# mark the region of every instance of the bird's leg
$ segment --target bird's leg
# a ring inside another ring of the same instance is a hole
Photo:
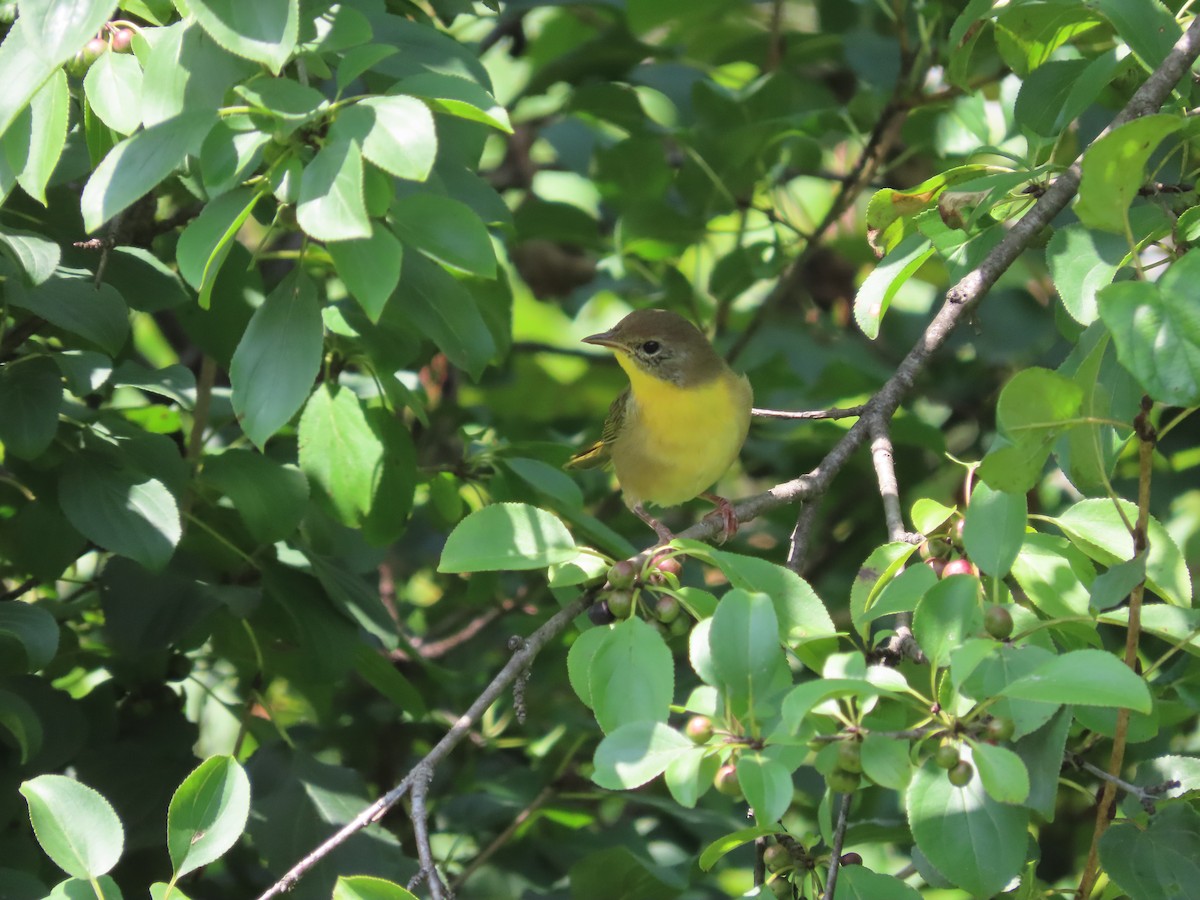
[[[674,539],[674,535],[661,521],[649,514],[645,507],[642,503],[637,503],[632,507],[632,511],[655,531],[661,543],[667,543]]]
[[[719,537],[719,542],[723,544],[736,533],[739,527],[739,520],[731,503],[727,499],[712,493],[706,492],[699,495],[704,499],[714,504],[718,509],[710,515],[719,515],[722,523],[722,531]]]

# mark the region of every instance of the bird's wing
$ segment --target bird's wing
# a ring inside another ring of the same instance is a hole
[[[610,463],[610,446],[620,433],[625,419],[627,404],[631,391],[627,387],[612,403],[604,423],[600,440],[573,455],[564,466],[569,469],[587,469],[601,467]]]

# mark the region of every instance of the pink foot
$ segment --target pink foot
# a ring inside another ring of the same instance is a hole
[[[704,493],[699,495],[713,504],[718,508],[710,516],[719,516],[722,524],[722,530],[718,538],[719,543],[724,543],[736,533],[739,527],[739,521],[733,506],[727,499],[711,493]]]

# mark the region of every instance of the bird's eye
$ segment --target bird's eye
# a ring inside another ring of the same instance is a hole
[[[644,342],[641,348],[643,352],[649,355],[654,355],[660,350],[660,346],[659,342],[652,340]]]

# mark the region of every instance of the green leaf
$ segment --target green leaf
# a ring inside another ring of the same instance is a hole
[[[666,722],[674,690],[674,666],[671,654],[660,634],[637,616],[633,616],[608,631],[607,639],[597,648],[588,671],[589,691],[597,722],[606,733],[613,733],[621,726],[636,722]]]
[[[333,890],[332,900],[417,900],[416,896],[397,884],[377,877],[361,875],[357,876],[339,876]]]
[[[1154,114],[1135,119],[1116,128],[1094,141],[1085,152],[1081,166],[1082,174],[1075,213],[1086,227],[1122,234],[1126,231],[1130,204],[1146,180],[1145,167],[1150,156],[1165,137],[1179,130],[1184,122],[1180,117],[1164,114]]]
[[[250,807],[250,783],[242,767],[231,756],[214,756],[207,759],[190,773],[173,795],[169,806],[167,822],[167,846],[173,868],[173,881],[218,859],[238,841],[246,825]]]
[[[836,629],[823,603],[810,585],[795,572],[768,560],[713,548],[705,543],[678,540],[674,545],[687,549],[688,553],[700,559],[707,559],[720,568],[733,587],[749,592],[766,594],[771,598],[779,625],[780,637],[811,670],[820,672],[825,658],[836,649]]]
[[[143,71],[136,58],[131,55],[105,51],[90,67],[84,80],[85,93],[93,111],[105,125],[122,135],[129,136],[142,124],[141,98],[143,83]]]
[[[1007,685],[1036,670],[1053,657],[1050,651],[1036,645],[1026,644],[1019,646],[1006,645],[997,647],[993,644],[989,656],[977,662],[970,674],[962,675],[957,674],[958,651],[953,656],[952,672],[964,695],[977,700],[992,700],[990,711],[995,715],[1011,718],[1016,726],[1013,738],[1018,739],[1039,729],[1053,716],[1058,708],[1057,703],[1018,700],[1000,696]]]
[[[855,321],[866,337],[873,340],[878,336],[881,321],[895,295],[900,289],[935,252],[930,240],[917,232],[906,237],[884,257],[859,288],[854,301],[854,311]]]
[[[1001,803],[1024,804],[1030,793],[1029,775],[1021,758],[1014,752],[1004,747],[968,739],[972,750],[973,762],[988,796]]]
[[[724,835],[710,843],[701,854],[697,862],[702,871],[709,871],[716,862],[733,850],[739,847],[751,842],[760,837],[773,835],[778,833],[778,825],[773,824],[768,826],[754,826],[746,828]]]
[[[881,692],[880,688],[865,680],[855,679],[821,678],[800,684],[791,689],[782,702],[781,709],[782,720],[785,727],[793,736],[800,733],[805,721],[811,712],[819,705],[830,699],[847,696],[862,699],[876,696]],[[829,715],[828,710],[820,710],[822,714]]]
[[[1089,325],[1100,316],[1096,299],[1098,291],[1110,284],[1130,251],[1124,234],[1109,234],[1075,223],[1054,231],[1046,250],[1046,256],[1052,279],[1065,309],[1079,323]]]
[[[247,77],[254,71],[253,65],[229,53],[212,40],[194,20],[189,19],[152,32],[155,37],[149,57],[145,60],[142,96],[142,121],[147,128],[194,111],[215,110],[222,106],[227,89],[235,82]]]
[[[438,571],[444,573],[527,570],[570,561],[578,552],[571,536],[558,518],[546,511],[522,503],[500,503],[483,507],[461,520],[448,537],[439,562]]]
[[[1120,282],[1103,289],[1098,296],[1100,314],[1112,335],[1118,358],[1124,367],[1135,376],[1152,398],[1167,405],[1190,406],[1200,403],[1200,315],[1191,292],[1200,268],[1199,254],[1189,253],[1171,267],[1157,283],[1139,282]]]
[[[567,662],[569,682],[578,697],[589,709],[593,707],[590,679],[590,669],[595,655],[608,639],[610,631],[604,628],[592,628],[579,635],[572,643],[568,652]]]
[[[35,49],[44,46],[36,35],[26,36],[26,28],[14,27],[9,29],[0,46],[0,83],[4,84],[5,90],[0,93],[0,135],[4,135],[10,130],[18,116],[26,109],[32,97],[53,74],[60,64],[74,54],[75,50],[70,51],[60,59],[49,59]],[[79,43],[80,48],[90,37],[90,33]],[[94,2],[94,6],[102,5]]]
[[[932,667],[939,667],[948,664],[950,652],[982,629],[983,617],[980,600],[980,582],[974,575],[954,575],[943,579],[927,591],[918,604],[913,615],[913,634]]]
[[[351,139],[329,140],[303,170],[296,210],[297,220],[302,229],[311,236],[321,241],[339,241],[370,238],[372,231],[364,200],[362,155],[358,144]]]
[[[923,564],[917,564],[911,566],[887,583],[871,606],[859,618],[856,627],[862,630],[871,622],[883,616],[914,610],[926,592],[938,582],[938,576],[930,566]]]
[[[874,872],[860,865],[840,867],[834,900],[920,900],[921,896],[916,890],[894,876]]]
[[[429,176],[436,158],[438,143],[433,117],[425,103],[411,96],[393,95],[380,97],[367,97],[353,107],[368,112],[371,117],[370,127],[362,140],[362,150],[365,158],[389,174],[413,181],[424,182]]]
[[[888,584],[904,570],[904,565],[917,549],[916,545],[901,540],[877,547],[863,563],[855,577],[851,588],[850,605],[851,620],[861,636],[865,638],[869,632],[866,614]]]
[[[0,226],[0,250],[20,268],[25,277],[26,283],[30,285],[40,285],[52,276],[58,267],[61,256],[61,249],[57,243],[39,234]]]
[[[153,189],[179,166],[187,155],[198,152],[205,136],[216,120],[216,111],[211,109],[184,113],[156,124],[134,134],[114,147],[92,173],[83,191],[81,202],[85,229],[91,233]]]
[[[964,787],[956,787],[947,780],[945,771],[929,762],[915,772],[906,794],[908,820],[917,846],[939,872],[956,885],[976,896],[994,896],[1020,871],[1026,855],[1028,810],[997,802],[986,793],[980,778],[974,778]]]
[[[553,501],[558,508],[566,510],[581,510],[583,506],[583,495],[578,485],[571,477],[560,469],[536,459],[521,457],[500,459],[504,466],[543,495]]]
[[[1094,0],[1090,7],[1101,13],[1110,22],[1117,33],[1148,71],[1152,71],[1160,65],[1182,33],[1181,27],[1170,10],[1159,0]]]
[[[244,432],[260,448],[282,427],[287,424],[309,395],[320,368],[323,342],[323,328],[315,286],[298,268],[282,281],[255,312],[233,355],[229,372],[232,389],[232,404]]]
[[[1091,587],[1089,605],[1092,610],[1101,611],[1120,605],[1146,577],[1146,559],[1144,554],[1138,554],[1134,559],[1112,565],[1107,571],[1096,578]]]
[[[1131,822],[1115,824],[1106,831],[1099,843],[1100,860],[1105,871],[1121,889],[1139,900],[1176,900],[1192,893],[1200,879],[1200,815],[1187,804],[1171,804],[1152,816],[1144,829]]]
[[[912,778],[913,765],[909,755],[909,745],[907,741],[869,732],[862,741],[861,754],[863,773],[875,783],[894,790],[904,790]]]
[[[98,288],[88,279],[56,276],[28,290],[13,290],[8,293],[7,302],[32,312],[58,327],[77,335],[95,344],[112,357],[123,348],[129,333],[128,308],[120,295],[111,285],[101,284]]]
[[[776,667],[783,658],[777,617],[770,597],[762,593],[751,593],[734,587],[724,595],[713,617],[709,640],[711,657],[718,684],[726,693],[729,702],[739,709],[749,708],[764,697],[773,678]]]
[[[686,809],[694,809],[698,799],[713,786],[713,780],[720,766],[720,759],[714,755],[706,755],[706,749],[697,745],[691,753],[681,755],[670,763],[664,773],[664,780],[673,800]]]
[[[134,560],[151,570],[161,570],[171,558],[182,534],[179,510],[174,496],[161,480],[96,452],[86,451],[72,456],[62,468],[58,484],[59,502],[66,517],[79,532],[103,548]]]
[[[242,57],[267,65],[277,75],[295,50],[299,32],[299,0],[257,0],[253,3],[246,3],[241,0],[186,0],[186,4],[177,2],[186,12],[190,12],[213,40],[226,49]]]
[[[309,493],[308,479],[299,469],[249,450],[235,448],[205,458],[201,475],[202,481],[230,499],[253,537],[264,544],[270,544],[288,537],[296,530],[307,508]]]
[[[411,507],[415,477],[415,453],[406,428],[383,410],[367,410],[351,390],[326,384],[314,391],[301,417],[299,429],[299,462],[321,499],[325,500],[339,521],[350,527],[363,527],[367,537],[374,543],[386,543],[401,532]]]
[[[16,30],[22,32],[29,45],[46,61],[56,66],[73,56],[109,19],[117,4],[110,0],[26,0],[21,0],[19,7],[20,13]]]
[[[1009,437],[1018,442],[1035,441],[1064,427],[1064,422],[1077,416],[1082,400],[1082,389],[1071,380],[1051,370],[1036,367],[1023,370],[1010,379],[1001,392],[997,407],[996,419],[998,427]]]
[[[1065,653],[1040,665],[1030,673],[1011,682],[1000,692],[1003,696],[1054,703],[1093,706],[1124,707],[1138,712],[1149,713],[1152,707],[1151,695],[1144,681],[1115,656],[1102,650],[1086,649]]]
[[[109,875],[103,875],[93,881],[79,878],[69,879],[58,884],[50,894],[46,896],[43,900],[96,900],[100,895],[106,900],[123,900],[123,896],[117,883]],[[177,892],[172,894],[170,900],[182,900]]]
[[[251,176],[261,163],[265,149],[272,141],[271,135],[258,131],[235,131],[224,122],[218,122],[205,138],[200,151],[200,168],[205,188],[210,197],[216,197],[232,189]],[[297,177],[300,169],[297,163]]]
[[[27,603],[8,602],[0,606],[0,637],[9,638],[18,643],[24,652],[25,659],[20,671],[36,671],[46,666],[54,659],[59,643],[59,627],[54,617],[41,606]]]
[[[327,245],[327,250],[332,258],[339,277],[373,323],[377,323],[385,305],[396,289],[400,281],[403,253],[403,247],[397,238],[383,225],[371,222],[371,236],[365,239],[332,242]]]
[[[680,895],[687,887],[686,879],[675,870],[654,864],[641,858],[626,847],[616,846],[590,852],[570,868],[570,900],[672,900]]]
[[[1059,782],[1067,737],[1073,718],[1071,707],[1061,707],[1049,723],[1016,741],[1012,748],[1025,764],[1030,783],[1030,790],[1025,805],[1032,809],[1048,822],[1054,821],[1058,800]]]
[[[496,272],[496,258],[488,232],[479,217],[466,205],[454,199],[430,193],[413,193],[396,200],[392,209],[396,233],[404,243],[413,247],[435,261],[455,270],[485,278],[493,278]]]
[[[62,400],[62,379],[58,366],[48,357],[38,356],[11,362],[0,368],[0,441],[5,453],[25,459],[34,459],[48,448],[57,432],[59,412]]]
[[[599,744],[595,753],[592,780],[603,789],[616,790],[636,788],[658,776],[675,760],[696,750],[695,745],[686,737],[659,721],[634,721],[623,725],[606,736]]]
[[[292,129],[313,119],[320,112],[328,107],[328,101],[319,90],[289,78],[260,78],[247,83],[236,85],[234,92],[264,114],[278,120],[279,126],[276,135],[290,133]]]
[[[1085,499],[1074,505],[1054,521],[1082,551],[1101,564],[1110,565],[1133,558],[1133,540],[1112,501],[1105,499]],[[1169,533],[1152,515],[1147,526],[1149,553],[1146,566],[1147,584],[1158,596],[1176,606],[1191,607],[1192,587],[1189,572],[1182,554]],[[1120,499],[1120,505],[1129,523],[1137,521],[1137,510],[1133,503]]]
[[[1089,603],[1089,589],[1095,578],[1095,568],[1079,549],[1065,539],[1052,535],[1032,533],[1026,534],[1019,554],[1012,569],[1013,576],[1030,601],[1044,614],[1053,618],[1065,618],[1088,615]]]
[[[476,381],[497,351],[495,342],[471,292],[440,266],[418,255],[408,253],[404,262],[396,303],[391,304],[398,314],[409,320],[442,351],[453,364],[466,371]]]
[[[974,488],[965,516],[963,535],[964,548],[968,556],[985,574],[998,578],[1007,575],[1022,546],[1028,512],[1025,494],[994,491],[985,483],[979,481]]]
[[[748,753],[739,756],[736,767],[739,785],[758,822],[765,825],[779,821],[791,805],[794,790],[791,773],[782,763],[758,753]]]
[[[509,134],[514,133],[507,112],[487,90],[475,81],[460,77],[433,72],[428,72],[401,79],[394,90],[426,100],[435,111],[471,121],[483,123]]]
[[[913,526],[918,532],[928,535],[935,531],[952,516],[958,507],[948,507],[934,500],[922,497],[916,500],[913,504],[911,514]]]
[[[120,858],[124,844],[124,834],[121,822],[107,800],[95,790],[73,779],[58,775],[42,775],[22,783],[20,791],[28,803],[30,819],[39,844],[55,864],[74,877],[89,879],[95,878],[111,870]]]
[[[238,232],[249,218],[262,195],[249,189],[230,191],[208,203],[196,218],[189,223],[180,236],[175,250],[180,273],[188,283],[199,291],[199,304],[202,309],[208,309],[216,278]]]
[[[23,766],[35,757],[43,747],[45,732],[37,713],[27,700],[12,692],[0,688],[0,731],[8,733],[9,739],[5,743],[17,747],[17,759]],[[5,665],[4,669],[16,673],[16,668]],[[0,876],[0,892],[4,890],[5,884]],[[42,894],[33,895],[40,898]],[[0,869],[1,877],[4,870]],[[14,604],[20,606],[25,604]]]
[[[360,642],[354,648],[354,670],[364,681],[373,687],[399,710],[415,718],[425,715],[427,711],[425,703],[420,693],[410,680],[399,672],[396,666],[384,652]]]
[[[149,889],[151,900],[190,900],[190,898],[176,886],[161,882],[157,882],[150,885]],[[107,887],[104,887],[104,895],[106,900],[109,896]],[[88,895],[85,900],[93,900],[93,895]]]
[[[47,204],[45,189],[58,164],[66,143],[70,101],[66,76],[61,70],[54,73],[32,98],[30,109],[30,126],[28,140],[22,148],[25,152],[19,161],[9,156],[9,163],[16,172],[17,181],[28,194],[43,205]],[[6,140],[6,150],[12,149]]]
[[[320,555],[307,549],[304,553],[327,598],[343,616],[379,639],[385,649],[393,649],[397,646],[396,623],[381,600],[377,582],[369,583],[361,574],[350,571],[346,560]]]

